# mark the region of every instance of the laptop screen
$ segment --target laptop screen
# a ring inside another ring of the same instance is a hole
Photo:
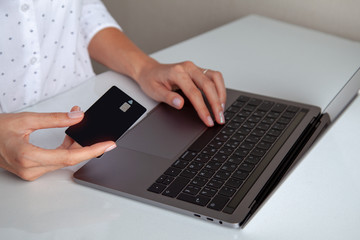
[[[360,87],[360,67],[336,95],[327,106],[323,112],[329,114],[331,121],[334,121],[340,114],[344,109],[345,106],[350,103],[352,98],[356,97],[359,91]]]

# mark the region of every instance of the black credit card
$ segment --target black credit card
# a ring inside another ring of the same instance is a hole
[[[132,98],[115,86],[113,86],[86,111],[84,115],[84,119],[79,123],[68,128],[65,133],[82,146],[88,146],[96,143],[110,140],[115,141],[120,138],[122,134],[126,132],[141,116],[145,113],[146,109]]]

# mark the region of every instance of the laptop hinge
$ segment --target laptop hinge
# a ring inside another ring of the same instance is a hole
[[[328,114],[321,114],[318,116],[313,118],[312,120],[306,128],[285,157],[259,193],[254,200],[250,205],[250,210],[247,216],[239,225],[243,226],[251,217],[262,204],[278,185],[279,183],[288,172],[295,164],[304,154],[327,127],[330,123],[330,119]]]

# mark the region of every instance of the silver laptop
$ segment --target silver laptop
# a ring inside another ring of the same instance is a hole
[[[226,125],[209,128],[205,127],[190,104],[186,103],[181,112],[163,104],[159,104],[141,121],[117,142],[118,147],[100,158],[91,160],[74,174],[75,181],[81,184],[150,204],[218,224],[233,227],[243,227],[286,174],[324,131],[339,115],[357,94],[360,87],[360,70],[357,70],[323,111],[319,107],[235,90],[227,89]]]

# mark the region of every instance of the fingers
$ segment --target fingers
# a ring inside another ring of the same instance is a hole
[[[22,178],[22,179],[31,181],[34,180],[47,172],[62,168],[68,166],[72,166],[89,159],[94,158],[102,154],[115,148],[116,144],[110,140],[106,142],[98,143],[88,147],[84,147],[64,149],[54,149],[56,150],[43,149],[30,144],[23,145],[19,150],[19,152],[14,162],[16,162],[16,166],[8,167],[7,169]]]
[[[21,118],[19,123],[24,127],[28,129],[36,130],[39,129],[52,128],[56,128],[67,127],[75,124],[80,122],[83,118],[85,114],[81,111],[70,111],[72,112],[64,113],[22,113],[23,118]],[[75,109],[77,108],[76,106]]]
[[[54,165],[58,165],[62,167],[75,165],[85,160],[97,157],[115,148],[116,144],[112,141],[97,143],[93,145],[85,147],[77,147],[65,149],[56,149],[52,150],[46,149],[40,149],[32,154],[33,159],[39,159],[38,161],[47,166]]]
[[[179,69],[176,69],[176,76],[174,76],[174,83],[178,85],[189,99],[198,113],[199,117],[209,126],[213,126],[214,124],[209,112],[207,108],[200,90],[202,90],[204,93],[211,106],[216,122],[220,124],[225,124],[224,114],[224,110],[226,98],[226,92],[224,82],[221,73],[214,71],[208,70],[204,71],[199,68],[191,62],[184,62],[181,67],[175,66]]]
[[[205,74],[208,78],[212,79],[215,85],[221,105],[224,111],[226,100],[226,89],[223,77],[221,73],[217,71],[208,70]]]
[[[224,94],[223,89],[225,89],[225,85],[218,81],[217,84],[207,76],[200,69],[196,68],[191,73],[191,77],[197,85],[204,93],[212,109],[212,111],[216,120],[219,124],[224,124],[225,121],[224,116],[224,103],[223,96]],[[206,74],[210,75],[211,70],[206,70]],[[225,94],[225,99],[226,97],[226,92]]]

